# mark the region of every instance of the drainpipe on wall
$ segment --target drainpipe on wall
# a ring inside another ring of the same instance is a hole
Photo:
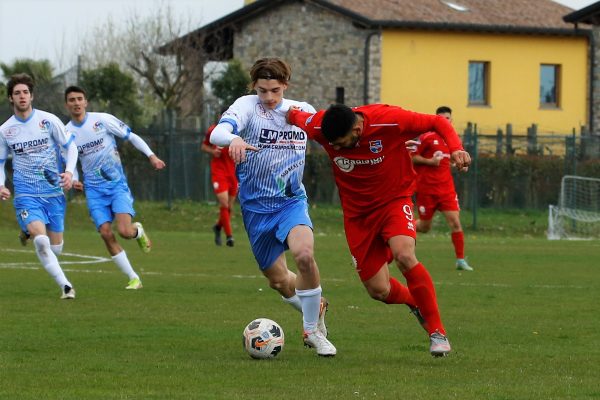
[[[589,135],[595,135],[594,116],[594,85],[595,75],[594,73],[596,56],[595,55],[596,47],[594,31],[593,30],[599,28],[593,27],[593,28],[589,35],[590,39],[590,45],[589,43],[590,51],[590,79],[589,112]],[[600,132],[597,134],[600,135]]]
[[[364,84],[363,103],[364,105],[369,104],[369,86],[370,64],[370,42],[372,37],[380,34],[380,30],[376,30],[378,31],[373,31],[369,33],[366,37],[365,41],[364,56]]]

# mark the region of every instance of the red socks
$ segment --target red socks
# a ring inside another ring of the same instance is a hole
[[[400,283],[399,281],[392,277],[391,277],[389,282],[391,287],[388,296],[384,301],[387,304],[405,304],[411,307],[415,307],[415,302],[408,288]]]
[[[445,335],[445,330],[442,323],[438,308],[434,286],[430,275],[422,264],[420,262],[411,269],[403,273],[407,281],[407,285],[414,300],[427,324],[429,334],[433,334],[436,330]]]
[[[459,231],[461,232],[452,232],[451,235],[452,240],[454,247],[457,260],[458,259],[464,259],[464,236],[463,231]]]
[[[232,231],[230,219],[230,211],[228,207],[220,207],[220,211],[218,225],[222,226],[225,232],[226,236],[232,236]]]

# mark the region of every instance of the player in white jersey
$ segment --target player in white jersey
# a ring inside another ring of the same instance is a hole
[[[22,231],[31,236],[38,258],[43,266],[61,288],[61,299],[75,299],[75,289],[62,270],[57,257],[62,251],[66,200],[62,191],[71,189],[73,172],[77,161],[77,150],[71,134],[66,131],[62,122],[55,115],[32,108],[34,84],[32,78],[26,74],[16,74],[11,77],[7,85],[8,98],[13,107],[14,115],[0,126],[0,199],[5,200],[11,197],[11,192],[5,185],[5,162],[12,153],[14,193],[14,205],[17,219]],[[61,172],[61,150],[65,155],[66,161],[65,172]]]
[[[310,104],[284,99],[283,94],[287,88],[291,70],[288,64],[278,58],[266,58],[256,61],[250,72],[251,78],[250,89],[256,90],[257,94],[238,98],[223,115],[211,135],[210,142],[220,146],[229,146],[230,155],[236,163],[239,182],[239,198],[245,227],[249,237],[254,255],[264,276],[268,279],[271,287],[279,292],[284,301],[303,313],[304,341],[307,346],[314,347],[320,356],[335,356],[336,348],[328,341],[324,318],[328,303],[321,295],[319,270],[314,258],[314,240],[311,221],[308,212],[306,192],[302,183],[307,137],[304,131],[286,123],[285,113],[291,104],[313,113],[314,108]],[[286,263],[285,252],[289,248],[297,266],[297,275],[289,270]]]
[[[67,124],[67,128],[74,136],[82,169],[86,196],[89,213],[114,262],[128,278],[126,289],[142,289],[142,283],[139,276],[134,270],[124,250],[117,241],[112,228],[112,224],[114,219],[119,235],[125,239],[137,239],[141,249],[147,253],[151,248],[151,243],[140,222],[132,223],[132,219],[135,215],[132,196],[122,166],[115,139],[117,137],[128,141],[148,157],[151,164],[157,171],[165,168],[165,163],[156,156],[145,142],[125,124],[112,115],[104,113],[85,112],[88,104],[85,90],[76,86],[70,86],[65,91],[65,103],[72,120]],[[74,187],[78,190],[83,190],[83,185],[77,178],[74,182]]]

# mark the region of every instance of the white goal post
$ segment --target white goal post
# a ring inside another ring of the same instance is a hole
[[[595,178],[567,175],[562,178],[560,195],[558,205],[550,205],[547,236],[549,240],[566,239],[589,239],[600,238],[600,179]]]

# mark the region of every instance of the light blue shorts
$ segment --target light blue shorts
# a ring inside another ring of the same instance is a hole
[[[118,213],[130,214],[132,217],[136,215],[133,206],[134,200],[130,191],[126,185],[112,187],[108,190],[89,188],[85,189],[89,214],[98,230],[103,223],[114,221],[114,215]]]
[[[308,213],[308,205],[306,200],[298,200],[292,202],[276,212],[267,214],[242,211],[244,223],[250,242],[253,253],[262,272],[271,266],[282,253],[289,249],[286,238],[293,227],[300,225],[306,225],[312,229],[313,227],[311,220]]]
[[[47,230],[53,232],[60,233],[64,231],[64,220],[66,209],[66,200],[64,195],[50,197],[34,197],[28,196],[16,197],[14,200],[14,205],[17,221],[23,231],[28,233],[27,226],[34,221],[41,221],[45,225]]]

